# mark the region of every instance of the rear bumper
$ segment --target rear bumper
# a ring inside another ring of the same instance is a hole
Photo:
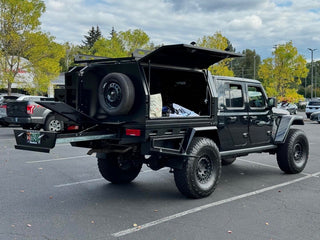
[[[3,118],[5,122],[13,124],[30,124],[32,123],[32,119],[29,117],[5,117]]]

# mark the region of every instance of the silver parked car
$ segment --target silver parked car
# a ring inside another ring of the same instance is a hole
[[[62,118],[58,119],[54,113],[50,110],[42,106],[38,102],[48,101],[52,101],[55,99],[41,96],[31,96],[28,95],[19,97],[16,101],[13,101],[7,104],[7,117],[4,118],[6,122],[18,125],[25,129],[39,129],[43,128],[46,131],[51,131],[58,132],[63,131],[64,127],[64,122]]]
[[[320,123],[320,111],[315,111],[317,112],[313,112],[310,116],[310,120],[314,121],[318,121],[316,122]]]
[[[280,102],[277,106],[277,108],[283,109],[288,111],[291,115],[294,114],[298,113],[297,112],[297,108],[298,109],[297,105],[292,103],[286,102]]]
[[[7,116],[7,103],[11,101],[14,101],[20,96],[16,95],[12,95],[10,96],[3,94],[4,95],[0,95],[0,125],[3,126],[7,126],[10,124],[3,119]]]

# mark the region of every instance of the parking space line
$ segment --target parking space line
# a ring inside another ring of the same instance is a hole
[[[250,161],[243,158],[237,158],[236,162],[238,160],[243,162],[250,163],[257,165],[264,166],[266,167],[279,169],[279,167],[271,165],[261,163],[253,161]]]
[[[306,180],[313,177],[317,177],[320,173],[320,171],[316,173],[312,174],[290,181],[279,184],[264,188],[258,190],[243,194],[237,196],[211,203],[194,208],[185,211],[172,215],[147,223],[140,225],[137,227],[131,228],[111,234],[111,236],[115,237],[119,237],[123,236],[157,225],[191,214],[210,208],[217,206],[234,201],[246,198],[252,196],[256,195],[272,190],[299,182]]]
[[[267,167],[272,168],[279,169],[279,167],[277,166],[270,165],[257,162],[248,160],[241,158],[237,158],[237,160],[248,163],[252,163],[253,164]],[[305,175],[309,175],[312,173],[306,173],[302,172],[300,174]]]
[[[98,179],[93,179],[82,181],[70,183],[63,184],[53,186],[57,188],[63,187],[75,185],[87,183],[99,181],[103,180],[105,178],[96,178]]]
[[[31,161],[30,161],[24,162],[28,164],[41,163],[48,162],[59,161],[71,159],[82,158],[92,157],[94,156],[86,155],[83,155],[79,156],[67,157],[63,158],[49,159],[45,160]]]
[[[89,183],[99,181],[104,180],[104,178],[96,178],[98,179],[93,179],[85,180],[77,182],[68,183],[56,185],[53,186],[57,188],[71,186],[76,185]],[[141,171],[140,174],[152,172],[154,172],[154,170],[144,170],[146,171]],[[169,168],[163,168],[157,171],[169,170]]]

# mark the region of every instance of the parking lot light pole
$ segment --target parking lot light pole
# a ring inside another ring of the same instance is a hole
[[[311,100],[313,97],[313,52],[317,50],[318,49],[313,49],[309,48],[307,49],[311,51]]]

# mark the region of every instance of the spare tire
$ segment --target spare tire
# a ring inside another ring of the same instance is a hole
[[[99,86],[99,90],[98,94],[99,100],[100,105],[105,112],[109,115],[113,116],[118,115],[124,115],[128,113],[131,109],[133,105],[135,97],[135,91],[134,86],[131,80],[127,75],[120,73],[110,73],[105,76],[102,80]]]

